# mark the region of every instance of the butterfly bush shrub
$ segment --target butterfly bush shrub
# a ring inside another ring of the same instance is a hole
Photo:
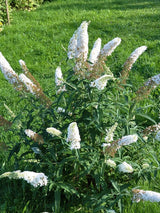
[[[10,121],[0,115],[0,125],[3,130],[7,132],[7,136],[2,136],[9,148],[9,160],[12,162],[10,166],[11,171],[7,171],[7,167],[6,163],[2,168],[0,179],[8,184],[7,177],[16,181],[20,184],[23,178],[23,189],[20,193],[24,194],[24,192],[28,194],[24,199],[22,203],[29,202],[26,208],[33,209],[37,211],[70,212],[82,208],[82,212],[122,212],[125,207],[125,200],[129,198],[136,202],[141,200],[154,202],[159,202],[159,192],[145,191],[142,189],[137,189],[138,183],[148,180],[149,182],[153,181],[159,169],[159,158],[157,146],[159,139],[160,124],[155,120],[146,114],[142,114],[145,110],[145,101],[148,96],[160,83],[160,75],[153,76],[143,84],[138,90],[131,85],[126,84],[131,68],[138,58],[147,48],[146,46],[138,47],[129,57],[123,65],[123,70],[119,72],[119,77],[115,77],[114,74],[107,65],[107,57],[111,55],[115,49],[121,43],[121,39],[117,37],[110,41],[101,48],[101,38],[97,38],[89,56],[88,43],[88,30],[89,22],[84,21],[74,33],[69,43],[67,57],[68,55],[68,64],[75,64],[68,70],[63,71],[59,65],[55,71],[55,88],[52,99],[46,96],[39,84],[29,71],[24,61],[20,60],[20,65],[24,73],[18,75],[13,69],[2,54],[0,54],[0,68],[5,77],[21,95],[24,106],[18,115],[5,105],[12,118]],[[10,193],[2,189],[2,193]],[[7,201],[10,206],[12,201]],[[35,200],[33,194],[37,196]],[[5,202],[2,198],[2,203]]]

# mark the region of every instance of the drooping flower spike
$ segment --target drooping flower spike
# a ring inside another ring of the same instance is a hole
[[[31,171],[26,171],[22,172],[19,170],[17,171],[9,172],[3,173],[5,174],[0,175],[0,178],[3,178],[8,177],[10,179],[23,179],[33,186],[36,187],[41,186],[39,187],[46,186],[48,182],[48,177],[43,173],[38,173]]]
[[[0,68],[4,76],[8,81],[9,83],[14,85],[16,89],[21,88],[22,86],[18,76],[14,70],[12,68],[8,62],[2,54],[0,51]]]
[[[106,87],[108,80],[114,79],[115,78],[111,75],[104,75],[94,81],[92,83],[91,81],[90,87],[95,87],[99,90],[102,90]]]
[[[49,128],[47,128],[46,131],[53,136],[59,136],[63,133],[62,132],[55,128],[51,127]]]
[[[132,200],[133,202],[137,202],[137,204],[140,200],[154,202],[160,202],[160,193],[152,191],[146,191],[137,189],[133,189],[132,192],[133,192],[133,196]]]

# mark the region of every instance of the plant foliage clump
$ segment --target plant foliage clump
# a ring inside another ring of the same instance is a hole
[[[156,148],[159,140],[159,133],[160,125],[147,112],[144,99],[160,84],[160,75],[155,76],[145,82],[139,90],[127,83],[130,70],[138,58],[148,47],[142,46],[134,51],[127,60],[120,75],[116,78],[113,73],[106,64],[107,59],[121,42],[121,38],[116,38],[109,42],[101,49],[101,38],[97,39],[88,59],[88,28],[89,22],[84,21],[75,32],[70,40],[68,48],[68,64],[70,68],[63,77],[61,67],[57,67],[55,74],[56,89],[51,98],[46,96],[39,84],[29,71],[24,61],[20,60],[23,73],[19,75],[14,71],[1,53],[0,58],[0,67],[5,77],[21,95],[22,108],[20,113],[13,112],[5,105],[12,119],[8,120],[1,116],[0,125],[4,132],[1,136],[1,140],[5,142],[1,147],[9,150],[9,159],[10,165],[4,162],[1,171],[1,181],[11,187],[0,189],[3,196],[0,202],[8,212],[13,212],[16,205],[24,211],[39,212],[43,211],[64,212],[74,212],[82,209],[82,212],[111,212],[118,211],[123,212],[126,197],[131,198],[133,188],[133,200],[139,203],[140,199],[153,201],[153,196],[158,196],[154,201],[159,201],[159,197],[159,193],[134,189],[140,181],[153,181],[159,169],[159,155]],[[44,184],[41,179],[39,186],[36,178],[39,173],[46,178]],[[10,195],[17,190],[19,191],[13,203]],[[140,195],[141,191],[147,194],[147,199]],[[28,174],[25,178],[21,174]],[[32,173],[32,177],[27,176]],[[12,181],[4,177],[9,177]]]

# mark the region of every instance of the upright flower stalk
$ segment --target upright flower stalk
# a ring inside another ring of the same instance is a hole
[[[114,38],[114,39],[110,41],[106,44],[104,46],[101,50],[99,56],[99,60],[106,60],[107,56],[110,56],[112,53],[121,42],[121,40],[118,36],[117,38]]]
[[[80,149],[80,142],[81,140],[78,127],[76,122],[72,122],[70,125],[69,123],[68,130],[67,140],[65,141],[70,142],[71,142],[70,147],[71,150],[76,149]]]
[[[101,46],[101,40],[99,37],[95,42],[90,54],[89,58],[89,62],[91,62],[91,66],[95,65],[93,64],[97,62],[99,54],[100,54]]]
[[[58,89],[56,93],[58,94],[64,91],[66,91],[66,88],[63,82],[63,75],[61,69],[61,68],[59,65],[56,69],[55,74],[55,83]]]
[[[126,80],[129,74],[129,72],[131,69],[133,65],[139,57],[139,56],[143,54],[143,53],[147,48],[146,46],[142,46],[140,47],[139,47],[135,50],[134,50],[126,61],[123,66],[123,71],[122,69],[121,75],[122,83],[125,84],[126,82]]]

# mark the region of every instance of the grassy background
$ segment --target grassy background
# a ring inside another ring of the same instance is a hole
[[[102,45],[116,37],[122,38],[122,43],[108,59],[108,64],[114,74],[118,77],[123,64],[132,51],[138,47],[144,45],[148,47],[147,51],[140,57],[134,66],[130,75],[130,81],[138,88],[144,80],[154,75],[159,73],[160,63],[159,52],[160,54],[160,30],[159,26],[160,14],[160,0],[102,0],[72,0],[62,1],[58,0],[50,3],[46,3],[34,11],[15,11],[13,14],[13,20],[11,26],[6,26],[0,34],[0,50],[17,73],[21,74],[21,69],[18,63],[19,59],[23,59],[31,72],[40,83],[48,96],[52,97],[52,90],[54,94],[54,72],[57,66],[61,64],[63,72],[67,72],[67,66],[65,61],[68,56],[63,48],[67,49],[69,40],[82,21],[86,20],[91,22],[88,29],[89,35],[89,47],[91,49],[95,40],[99,37],[102,39]],[[20,98],[18,94],[4,78],[0,72],[0,114],[7,118],[6,110],[3,105],[5,103],[15,112],[20,111],[20,104],[16,105]],[[142,203],[140,204],[133,204],[131,209],[130,199],[128,202],[125,213],[130,212],[157,212],[159,204]]]
[[[159,65],[160,39],[160,31],[158,21],[160,18],[160,4],[159,0],[96,0],[74,0],[60,1],[61,0],[46,3],[34,11],[17,11],[13,13],[13,20],[11,25],[6,27],[0,34],[0,50],[7,59],[13,68],[17,73],[21,73],[21,69],[18,62],[22,58],[26,63],[29,69],[42,86],[47,94],[51,96],[54,91],[54,70],[60,64],[64,73],[67,69],[66,64],[66,53],[63,48],[67,49],[69,40],[74,32],[83,20],[90,20],[89,30],[89,45],[91,49],[95,40],[99,37],[102,39],[102,45],[116,37],[120,37],[122,40],[121,44],[108,60],[108,64],[115,75],[119,75],[123,64],[132,51],[136,48],[143,45],[147,45],[148,49],[133,67],[130,80],[138,86],[147,78],[159,72]],[[0,89],[1,107],[0,105],[1,114],[4,115],[3,106],[4,102],[13,109],[17,107],[14,103],[18,100],[17,94],[0,73]],[[50,88],[50,94],[47,93]]]

